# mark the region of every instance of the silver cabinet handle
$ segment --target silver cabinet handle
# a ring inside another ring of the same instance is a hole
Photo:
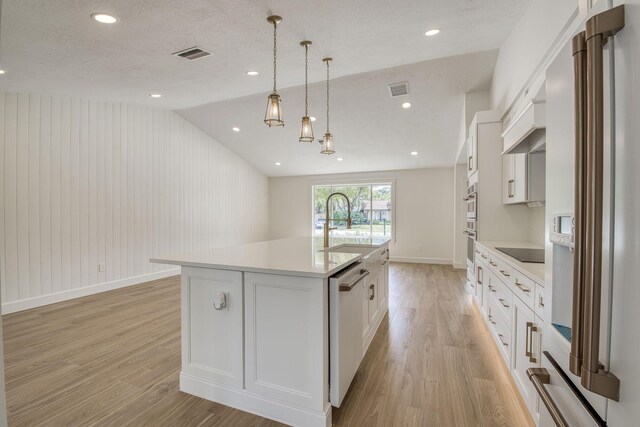
[[[539,306],[543,308],[544,308],[543,296],[541,294],[539,297]]]
[[[530,291],[530,289],[524,286],[517,281],[517,278],[515,284],[522,292],[529,293]]]
[[[500,298],[499,301],[504,308],[508,308],[511,306],[507,304],[506,304],[504,300],[505,299]]]
[[[549,412],[552,418],[558,427],[569,427],[569,426],[566,420],[543,384],[550,384],[550,376],[548,372],[545,368],[530,368],[526,371],[529,378]]]
[[[515,181],[513,179],[508,181],[508,197],[513,199],[514,195],[511,190],[512,186],[512,183],[513,185]]]
[[[339,292],[348,292],[352,290],[355,285],[365,278],[367,276],[371,273],[370,272],[369,270],[362,269],[364,270],[361,270],[361,274],[352,281],[348,283],[339,285]]]
[[[537,326],[534,325],[533,322],[526,322],[526,333],[525,352],[525,356],[529,358],[530,363],[536,363],[537,361],[533,354],[533,333],[537,331]]]
[[[369,288],[370,289],[370,293],[369,300],[374,300],[375,296],[375,285],[373,284],[371,284]]]
[[[500,273],[504,275],[506,277],[510,277],[510,274],[504,271],[505,270],[500,270]]]
[[[502,334],[498,334],[498,336],[500,340],[502,345],[508,347],[508,343],[507,343],[503,340],[504,336]]]
[[[490,313],[488,316],[490,323],[494,324],[495,326],[496,322],[493,321],[493,317]]]
[[[497,263],[492,262],[494,261],[489,261],[489,264],[494,267],[497,267]]]
[[[494,287],[490,285],[489,284],[488,288],[491,292],[495,293],[496,291]]]

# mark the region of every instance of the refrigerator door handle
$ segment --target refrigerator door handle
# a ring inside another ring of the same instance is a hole
[[[585,244],[586,249],[584,277],[584,305],[582,338],[583,360],[581,371],[581,383],[586,389],[615,401],[619,400],[620,381],[615,375],[600,368],[599,356],[601,310],[602,264],[603,190],[604,113],[603,70],[603,49],[608,37],[613,36],[624,27],[624,4],[592,17],[587,21],[585,38],[587,47],[587,121],[586,186]]]
[[[534,386],[544,404],[547,408],[553,420],[558,427],[569,427],[569,425],[556,404],[552,397],[543,385],[550,383],[550,375],[546,368],[530,368],[526,370],[527,375]]]
[[[584,278],[585,244],[584,238],[585,230],[584,226],[585,204],[586,172],[586,86],[586,49],[585,32],[581,32],[572,39],[572,48],[574,68],[574,99],[575,121],[575,166],[574,235],[573,280],[572,307],[572,335],[569,365],[569,370],[577,376],[581,376],[582,358],[582,342],[584,299]]]

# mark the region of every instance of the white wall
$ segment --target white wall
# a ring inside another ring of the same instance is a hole
[[[452,167],[394,171],[388,172],[340,174],[273,178],[269,179],[270,209],[270,234],[272,239],[295,236],[307,236],[311,234],[312,219],[311,204],[311,187],[314,183],[335,182],[347,183],[366,180],[370,182],[395,180],[395,242],[390,244],[391,255],[396,260],[410,262],[452,263],[453,253],[453,240],[454,172]]]
[[[268,232],[268,179],[244,161],[173,112],[117,103],[25,93],[0,93],[0,280],[4,313],[151,279],[172,266],[149,264],[150,256],[266,239]],[[105,272],[99,272],[99,263],[105,263]]]
[[[519,94],[526,89],[527,83],[535,74],[539,73],[543,59],[566,28],[571,20],[578,16],[579,7],[583,7],[584,0],[533,0],[525,13],[501,47],[494,71],[491,88],[491,106],[504,114]]]
[[[457,268],[466,268],[467,242],[467,237],[463,233],[466,229],[466,203],[462,200],[466,196],[468,185],[467,168],[467,164],[459,164],[455,166],[454,175],[455,188],[454,201],[454,216],[455,220],[452,238],[454,246],[454,256],[453,265]]]

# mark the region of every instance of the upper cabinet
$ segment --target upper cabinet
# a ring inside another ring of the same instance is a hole
[[[537,153],[506,154],[502,156],[502,198],[503,204],[512,204],[521,203],[540,202],[545,200],[545,152],[535,152]]]
[[[467,163],[468,177],[470,177],[476,172],[478,168],[477,155],[478,151],[477,132],[477,127],[474,122],[469,130],[469,136],[467,144]]]
[[[503,139],[503,154],[526,153],[544,149],[545,141],[546,113],[546,104],[544,99],[533,99],[514,117],[507,123],[505,123],[505,129],[502,135]]]

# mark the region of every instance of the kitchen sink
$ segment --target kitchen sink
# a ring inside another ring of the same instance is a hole
[[[349,253],[366,254],[374,251],[378,248],[366,245],[359,245],[344,244],[324,249],[322,251],[326,252],[345,253]]]

